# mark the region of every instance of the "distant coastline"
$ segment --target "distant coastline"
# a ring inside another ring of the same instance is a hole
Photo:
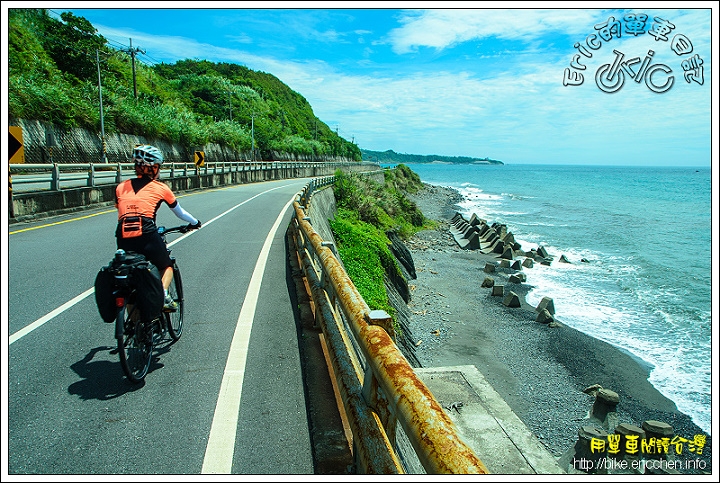
[[[476,164],[499,165],[505,165],[502,161],[491,159],[487,157],[481,158],[477,157],[455,156],[429,155],[424,155],[397,153],[392,150],[382,151],[384,152],[361,149],[362,159],[364,161],[388,164],[415,163],[450,164]]]

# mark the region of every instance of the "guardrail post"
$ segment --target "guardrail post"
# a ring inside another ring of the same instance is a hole
[[[89,163],[89,168],[87,186],[90,187],[94,187],[95,185],[95,174],[94,165],[93,163]]]
[[[116,166],[116,183],[118,184],[122,182],[122,167],[120,162],[118,162]]]
[[[51,190],[56,191],[60,190],[60,169],[59,164],[55,163],[53,163],[52,175],[51,184]]]
[[[372,310],[366,315],[366,320],[369,324],[373,325],[377,325],[383,328],[394,341],[396,339],[393,321],[389,314],[383,310]]]
[[[384,427],[389,440],[394,447],[396,443],[397,423],[397,417],[392,411],[387,400],[379,389],[379,385],[377,380],[373,375],[373,371],[369,365],[365,372],[365,377],[363,387],[363,395],[368,405],[374,409],[378,415]],[[395,341],[395,332],[392,319],[386,311],[382,310],[371,310],[365,317],[368,324],[375,325],[382,327],[391,338]]]
[[[325,241],[321,242],[321,246],[328,247],[332,252],[335,257],[339,259],[339,255],[337,251],[337,249],[333,242]]]
[[[396,443],[397,425],[397,418],[392,412],[386,398],[382,395],[378,381],[374,376],[372,369],[369,364],[365,370],[362,391],[363,398],[368,406],[374,410],[378,416],[381,422],[391,446],[395,447]]]

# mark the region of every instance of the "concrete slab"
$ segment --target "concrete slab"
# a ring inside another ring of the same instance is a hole
[[[414,368],[417,374],[439,402],[446,410],[464,441],[470,446],[492,474],[566,474],[559,465],[556,459],[540,442],[485,379],[474,365],[461,366],[424,368]]]

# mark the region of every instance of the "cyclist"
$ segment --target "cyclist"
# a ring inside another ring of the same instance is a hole
[[[162,152],[157,147],[150,145],[139,145],[133,151],[132,158],[135,164],[136,178],[123,181],[115,189],[115,206],[118,211],[118,222],[116,230],[117,248],[142,254],[157,267],[161,275],[165,296],[164,309],[175,310],[178,306],[168,294],[168,288],[172,280],[173,272],[167,247],[158,231],[155,222],[157,212],[162,202],[166,203],[177,217],[189,223],[189,229],[197,229],[201,227],[201,222],[181,207],[170,187],[157,179],[164,159]]]

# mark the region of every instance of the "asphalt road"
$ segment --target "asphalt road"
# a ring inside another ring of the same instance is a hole
[[[313,474],[313,466],[290,277],[288,273],[285,235],[292,213],[291,201],[309,179],[296,179],[247,184],[197,192],[179,198],[181,205],[204,223],[201,229],[183,236],[167,235],[182,274],[186,300],[184,333],[178,342],[156,353],[145,382],[135,385],[126,380],[120,366],[112,324],[104,324],[97,310],[92,289],[96,272],[110,261],[115,249],[116,210],[106,208],[9,226],[8,242],[7,323],[7,443],[5,447],[9,475],[40,474],[49,475],[160,474],[195,475],[203,473],[238,474]],[[157,223],[168,226],[184,224],[165,206],[160,207]]]

